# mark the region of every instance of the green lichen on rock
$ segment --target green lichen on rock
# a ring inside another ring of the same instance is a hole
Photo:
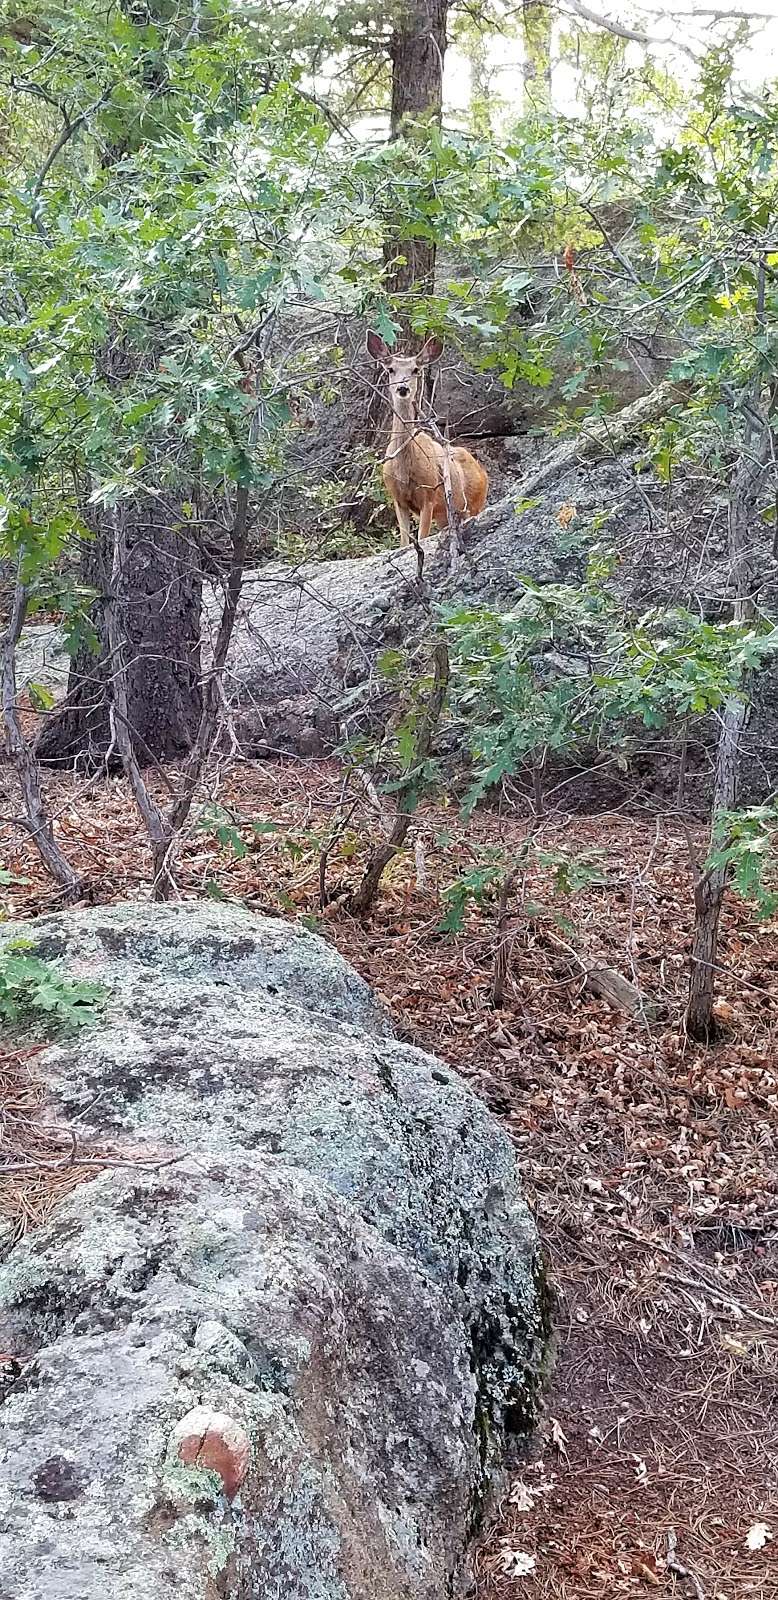
[[[0,1413],[0,1558],[14,1593],[34,1592],[35,1538],[52,1537],[51,1517],[33,1488],[48,1460],[70,1462],[40,1479],[83,1486],[56,1527],[57,1559],[77,1600],[104,1600],[106,1566],[114,1600],[207,1600],[256,1592],[270,1600],[442,1600],[465,1584],[469,1538],[496,1488],[510,1442],[533,1426],[548,1337],[548,1313],[537,1234],[521,1196],[511,1143],[460,1079],[419,1050],[397,1043],[367,987],[321,939],[229,907],[114,907],[39,923],[39,939],[68,970],[106,984],[112,996],[105,1018],[79,1040],[52,1045],[39,1059],[55,1117],[78,1122],[82,1138],[173,1164],[111,1169],[70,1194],[47,1225],[19,1244],[0,1273],[0,1336],[4,1347],[25,1349],[28,1364]],[[232,1417],[250,1442],[248,1473],[231,1505],[216,1473],[176,1462],[170,1443],[177,1424],[198,1406]],[[33,1546],[21,1535],[32,1509]]]

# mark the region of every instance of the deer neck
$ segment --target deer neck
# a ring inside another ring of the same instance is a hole
[[[406,410],[394,410],[386,457],[397,477],[405,479],[410,476],[412,462],[418,430],[418,412],[414,401],[410,401]]]

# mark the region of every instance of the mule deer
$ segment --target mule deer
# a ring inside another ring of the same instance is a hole
[[[425,366],[441,355],[443,347],[439,338],[429,338],[417,356],[400,356],[391,352],[379,335],[369,332],[366,338],[369,354],[387,371],[392,412],[392,425],[383,467],[383,481],[394,505],[402,548],[410,544],[411,514],[419,517],[419,539],[427,538],[433,520],[438,528],[448,527],[448,512],[445,489],[444,466],[446,451],[449,458],[451,496],[454,508],[466,520],[483,510],[488,493],[488,474],[472,454],[463,447],[451,447],[438,441],[425,431],[420,416],[420,402]]]

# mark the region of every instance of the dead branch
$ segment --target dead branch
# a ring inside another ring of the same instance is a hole
[[[583,987],[616,1008],[647,1022],[657,1020],[661,1009],[655,1002],[647,1001],[638,988],[609,966],[582,956],[568,943],[555,935],[549,935],[551,942],[571,956],[579,968],[584,980]]]
[[[32,191],[31,217],[34,226],[40,238],[47,243],[52,242],[40,216],[39,201],[47,177],[60,153],[86,123],[92,115],[102,107],[112,95],[114,86],[112,84],[94,103],[71,121],[66,108],[61,107],[64,120],[61,131],[44,160]]]
[[[513,940],[508,932],[508,904],[518,876],[518,868],[514,868],[505,875],[500,886],[497,915],[497,942],[494,958],[491,1002],[495,1009],[501,1008],[504,1000],[505,986]]]
[[[600,454],[616,455],[646,426],[655,422],[675,404],[684,399],[691,392],[691,385],[667,380],[604,422],[593,419],[583,424],[580,434],[573,440],[567,441],[551,453],[536,471],[523,480],[519,487],[520,498],[526,498],[545,486],[570,468]]]

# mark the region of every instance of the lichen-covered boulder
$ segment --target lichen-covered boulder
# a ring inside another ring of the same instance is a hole
[[[0,1350],[17,1364],[0,1416],[0,1600],[365,1600],[445,1600],[467,1584],[467,1550],[503,1464],[507,1443],[531,1429],[548,1331],[537,1236],[519,1190],[511,1144],[465,1084],[431,1057],[397,1042],[367,987],[323,940],[289,926],[224,907],[186,905],[170,908],[127,906],[80,912],[0,929],[0,943],[23,934],[67,975],[102,981],[109,995],[103,1020],[74,1041],[50,1046],[38,1059],[49,1093],[49,1115],[77,1131],[80,1150],[116,1161],[61,1202],[50,1222],[10,1250],[0,1269]]]

